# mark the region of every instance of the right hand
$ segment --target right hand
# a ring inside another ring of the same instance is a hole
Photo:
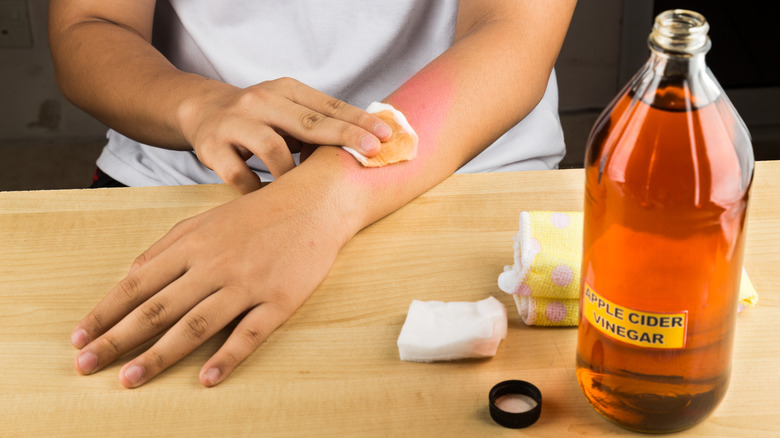
[[[370,157],[379,153],[382,140],[390,139],[391,129],[381,119],[358,108],[331,97],[291,78],[281,78],[241,89],[226,85],[205,96],[194,97],[185,103],[178,114],[182,132],[202,163],[217,173],[222,180],[244,195],[261,187],[260,179],[245,162],[253,155],[261,159],[276,179],[295,166],[291,152],[298,152],[303,144],[346,146],[357,150]]]

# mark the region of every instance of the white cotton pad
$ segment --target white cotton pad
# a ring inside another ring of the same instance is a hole
[[[431,301],[425,302],[414,300],[410,306],[407,317],[400,334],[397,343],[401,360],[419,362],[445,361],[466,358],[494,357],[501,340],[507,335],[507,313],[504,305],[492,296],[484,300],[476,302],[449,302]]]
[[[410,160],[416,157],[418,140],[418,136],[402,113],[389,104],[377,102],[373,102],[367,107],[366,111],[375,115],[384,121],[392,129],[392,134],[391,139],[383,143],[382,142],[380,154],[370,158],[363,155],[359,152],[349,147],[342,147],[348,152],[354,156],[364,167],[380,167],[402,161]]]

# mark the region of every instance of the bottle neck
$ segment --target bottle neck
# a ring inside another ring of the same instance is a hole
[[[650,58],[638,75],[631,92],[644,102],[656,108],[677,111],[688,108],[699,108],[712,102],[720,96],[721,90],[705,63],[705,56],[711,46],[710,40],[707,34],[709,26],[703,16],[693,11],[679,10],[672,10],[662,13],[657,17],[652,31],[648,39],[648,45],[651,50]]]
[[[704,57],[711,47],[711,42],[708,36],[709,25],[704,17],[699,13],[692,11],[677,9],[663,12],[656,17],[652,31],[648,39],[648,45],[652,52],[651,59],[654,65],[663,66],[665,76],[688,76],[695,75],[706,69]]]
[[[648,63],[658,76],[662,76],[670,80],[677,78],[684,80],[688,78],[695,77],[706,74],[707,68],[705,60],[705,52],[682,55],[677,53],[660,50],[651,47],[651,54]]]
[[[663,12],[656,17],[653,28],[648,40],[651,50],[671,54],[682,57],[693,56],[708,52],[711,46],[711,42],[708,36],[709,25],[702,15],[693,11],[676,9]]]
[[[721,96],[722,90],[706,65],[704,53],[688,56],[683,56],[652,50],[650,57],[645,66],[640,72],[632,88],[637,97],[646,103],[656,108],[677,111],[687,108],[700,108],[709,104]]]

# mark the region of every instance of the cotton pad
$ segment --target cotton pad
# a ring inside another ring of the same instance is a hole
[[[380,154],[370,158],[363,155],[352,148],[342,147],[348,152],[354,156],[364,167],[380,167],[391,164],[416,158],[418,139],[417,135],[402,113],[389,104],[377,102],[373,102],[367,107],[366,111],[373,114],[381,119],[391,128],[392,132],[391,139],[383,143],[382,142]]]
[[[492,296],[484,300],[476,302],[468,302],[412,301],[408,313],[397,342],[401,360],[419,362],[445,361],[466,358],[494,357],[501,340],[507,335],[507,313],[504,305]]]

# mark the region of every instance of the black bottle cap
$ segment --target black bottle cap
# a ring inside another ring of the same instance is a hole
[[[542,395],[538,388],[529,382],[517,380],[508,380],[496,384],[491,390],[489,394],[489,402],[490,414],[494,421],[504,427],[517,429],[527,427],[535,423],[540,416],[542,404]],[[529,409],[521,412],[510,412],[501,408],[496,402],[498,399],[507,394],[516,394],[530,397],[536,404]]]

